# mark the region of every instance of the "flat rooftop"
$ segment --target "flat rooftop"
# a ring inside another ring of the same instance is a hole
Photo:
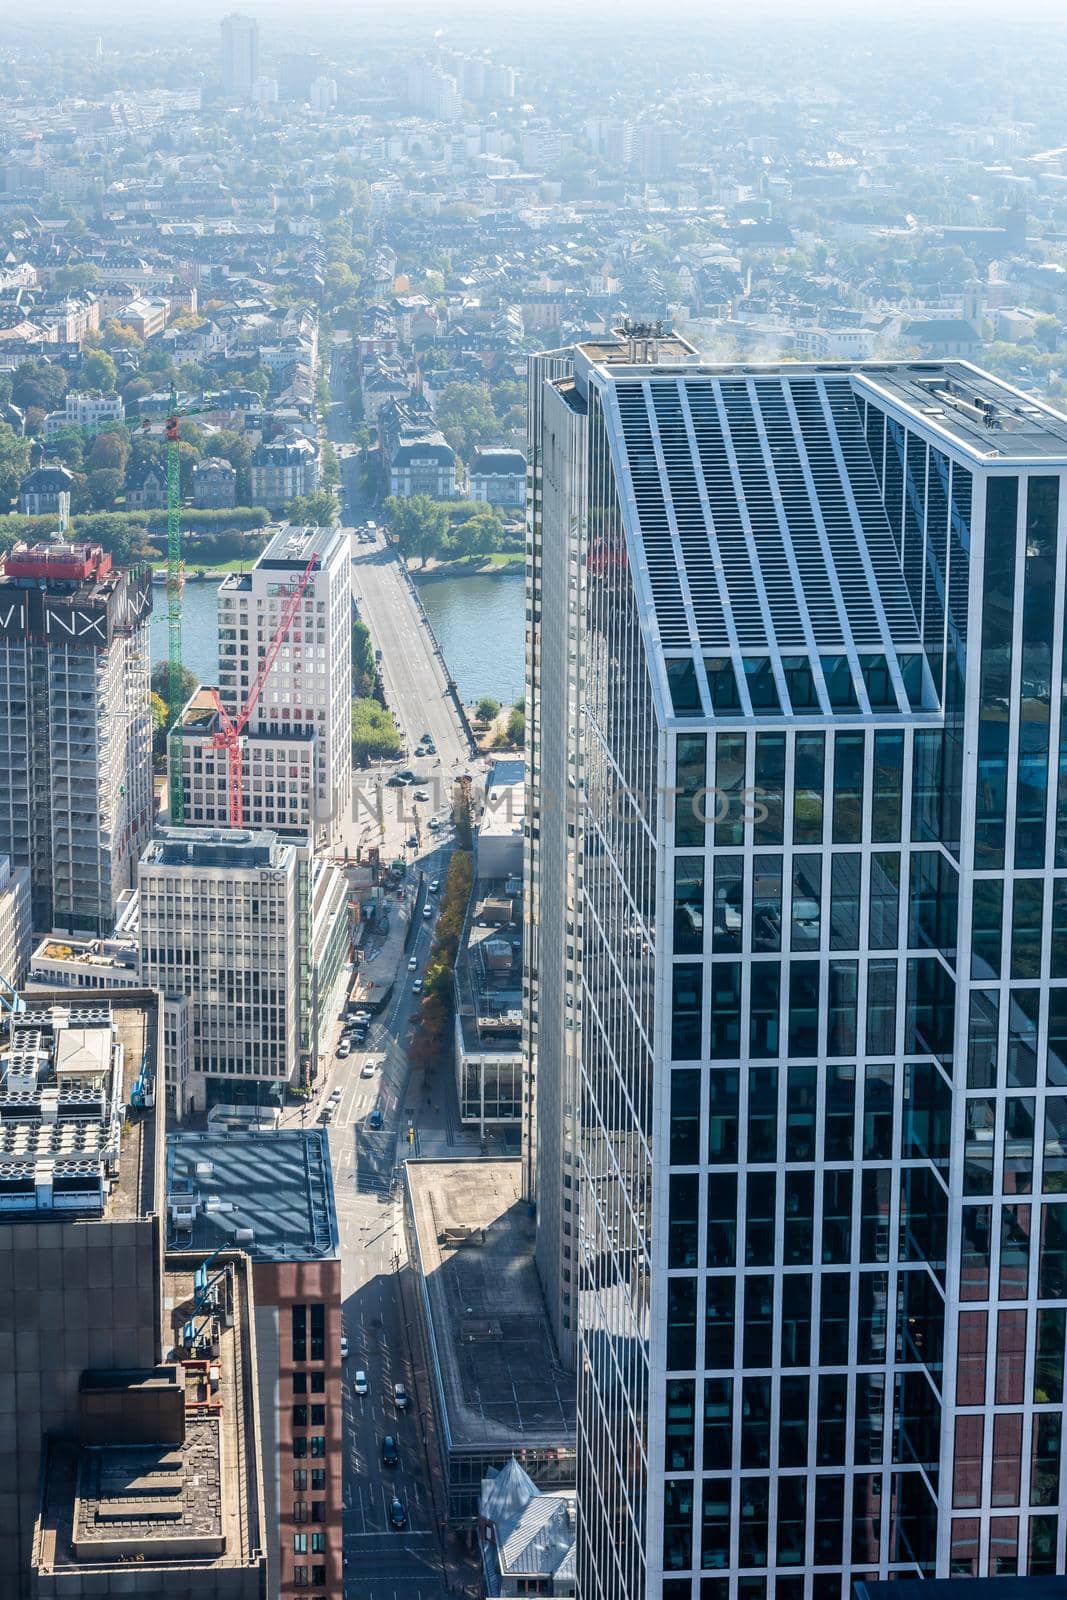
[[[68,1219],[79,1216],[131,1221],[159,1210],[157,1161],[162,1134],[162,1095],[149,1094],[154,1104],[136,1105],[135,1087],[147,1063],[145,1082],[154,1085],[158,1056],[158,996],[138,989],[105,994],[70,990],[29,997],[23,1010],[0,1036],[0,1221]]]
[[[280,1129],[266,1132],[171,1132],[166,1141],[167,1243],[170,1249],[190,1249],[208,1254],[221,1246],[236,1245],[258,1261],[332,1260],[340,1251],[328,1141],[324,1129]]]
[[[508,1452],[525,1448],[573,1447],[576,1427],[575,1380],[559,1364],[534,1263],[535,1223],[521,1194],[521,1160],[468,1159],[457,1161],[410,1160],[403,1168],[438,1364],[436,1376],[451,1449]]]
[[[521,1044],[522,1000],[522,936],[523,918],[522,881],[519,877],[503,879],[478,879],[456,965],[456,976],[460,1018],[466,1051],[518,1052]]]
[[[302,570],[313,555],[318,555],[323,566],[330,560],[339,544],[343,543],[346,555],[349,547],[349,535],[339,527],[286,527],[273,535],[257,559],[256,567],[275,566],[289,567],[295,565]]]
[[[197,866],[247,870],[282,867],[292,847],[279,841],[274,831],[227,828],[160,828],[142,856],[142,864],[167,867]]]
[[[220,1566],[264,1568],[264,1516],[251,1285],[247,1260],[237,1254],[212,1266],[208,1288],[216,1304],[205,1308],[193,1278],[202,1257],[167,1257],[163,1277],[165,1337],[176,1357],[168,1367],[144,1374],[89,1374],[98,1393],[113,1378],[115,1391],[128,1387],[134,1401],[118,1420],[116,1434],[132,1419],[131,1435],[124,1442],[80,1444],[73,1440],[53,1440],[48,1448],[32,1563],[36,1575],[78,1567],[102,1573],[136,1560],[139,1575],[160,1564],[159,1593],[169,1592],[181,1569]],[[144,1442],[143,1434],[163,1415],[151,1408],[152,1392],[166,1381],[175,1386],[179,1425],[170,1441]],[[183,1342],[189,1324],[214,1342],[209,1353],[197,1354]],[[149,1406],[143,1414],[136,1408],[143,1399]]]

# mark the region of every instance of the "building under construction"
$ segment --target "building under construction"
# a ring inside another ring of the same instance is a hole
[[[30,868],[34,928],[105,936],[112,929],[121,892],[133,884],[137,861],[152,826],[152,790],[148,631],[152,602],[149,572],[112,569],[111,558],[98,545],[53,543],[30,546],[18,543],[0,562],[0,772],[0,853]]]

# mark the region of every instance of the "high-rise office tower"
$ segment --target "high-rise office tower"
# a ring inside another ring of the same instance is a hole
[[[142,981],[169,997],[191,997],[190,1059],[179,1115],[220,1103],[279,1104],[288,1085],[297,1081],[299,1062],[301,911],[297,849],[268,832],[181,828],[161,830],[146,849],[139,868],[139,962]]]
[[[225,94],[241,98],[251,98],[253,85],[259,75],[258,52],[258,22],[253,18],[234,13],[223,18],[221,24],[222,68],[222,85]]]
[[[0,851],[30,869],[34,928],[101,935],[111,932],[119,897],[132,884],[138,855],[150,832],[152,812],[148,629],[151,607],[150,573],[112,570],[110,557],[99,546],[60,544],[14,547],[0,563],[0,803]]]
[[[529,1002],[537,1079],[539,1225],[560,1223],[559,1294],[578,1324],[579,1593],[586,1600],[842,1600],[857,1576],[1049,1574],[1065,1570],[1061,1455],[1067,1279],[1067,729],[1063,695],[1067,575],[1067,419],[962,363],[713,368],[631,341],[555,352],[534,363],[532,420],[531,889],[536,927]]]
[[[219,695],[230,717],[236,720],[254,684],[289,599],[311,559],[317,562],[242,737],[244,820],[248,826],[273,828],[297,840],[331,838],[351,804],[351,633],[352,607],[349,535],[340,528],[288,528],[270,540],[250,572],[228,576],[219,587]],[[192,699],[174,736],[182,741],[182,768],[185,775],[185,820],[196,825],[229,826],[228,753],[212,745],[219,718],[210,693],[204,688]]]

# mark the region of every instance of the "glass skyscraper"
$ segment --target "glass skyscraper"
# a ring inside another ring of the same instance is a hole
[[[579,1595],[590,1600],[845,1600],[854,1577],[1063,1573],[1067,1518],[1060,1514],[1067,1264],[1067,705],[1064,700],[1067,546],[1067,419],[961,362],[715,368],[643,332],[532,361],[528,725],[530,732],[528,1028],[536,1101],[539,1262],[562,1346],[573,1340],[579,1390]]]

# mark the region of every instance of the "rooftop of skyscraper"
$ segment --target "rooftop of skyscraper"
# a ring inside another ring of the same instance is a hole
[[[166,1180],[168,1208],[168,1244],[173,1248],[210,1251],[234,1242],[258,1261],[320,1260],[335,1257],[340,1247],[327,1134],[321,1129],[285,1129],[268,1134],[175,1132],[167,1136]]]
[[[574,1443],[576,1408],[574,1385],[559,1363],[534,1262],[534,1222],[520,1192],[521,1164],[519,1159],[441,1161],[416,1159],[404,1164],[408,1208],[417,1240],[418,1264],[431,1320],[436,1361],[435,1380],[446,1414],[452,1448],[509,1451],[525,1448],[570,1448]]]
[[[38,1578],[84,1565],[103,1583],[110,1568],[124,1572],[123,1591],[141,1595],[169,1590],[184,1569],[220,1566],[263,1570],[265,1534],[252,1281],[249,1262],[239,1250],[215,1260],[205,1272],[202,1255],[167,1255],[163,1277],[168,1365],[142,1371],[84,1372],[80,1385],[81,1437],[49,1440],[32,1561]]]
[[[142,989],[101,994],[60,992],[33,996],[0,1034],[0,1221],[70,1221],[80,1216],[113,1220],[136,1219],[161,1209],[161,1171],[156,1168],[162,1139],[162,1095],[156,1096],[159,1034],[158,996]]]
[[[142,864],[169,867],[191,866],[231,868],[244,870],[283,866],[293,847],[281,842],[271,830],[184,828],[177,829],[164,828],[159,830],[142,857]]]

